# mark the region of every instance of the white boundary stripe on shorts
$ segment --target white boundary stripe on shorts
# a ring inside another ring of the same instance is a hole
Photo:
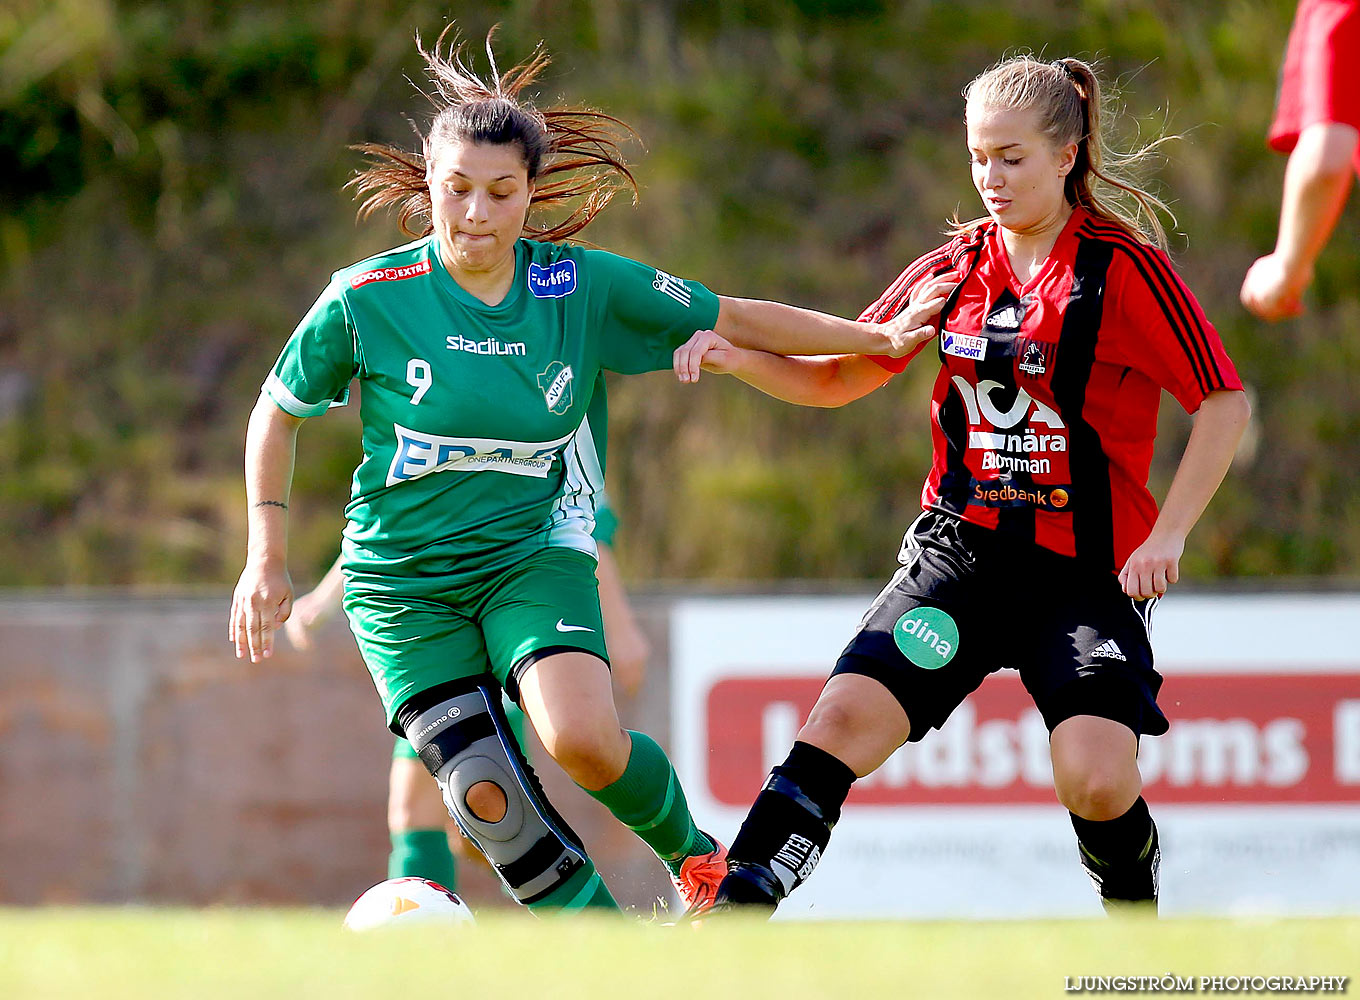
[[[932,512],[924,509],[910,524],[904,533],[898,556],[899,563],[905,566],[909,554],[921,551],[921,545],[915,537],[916,528],[925,517]]]
[[[1156,595],[1144,601],[1141,608],[1137,600],[1130,598],[1131,603],[1136,614],[1144,626],[1145,632],[1150,642],[1152,635],[1152,616],[1156,606],[1161,599],[1160,595]]]

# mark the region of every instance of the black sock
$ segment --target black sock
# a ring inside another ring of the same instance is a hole
[[[856,776],[848,766],[833,755],[805,742],[795,742],[784,763],[774,768],[727,853],[730,865],[756,865],[773,873],[786,895],[809,877],[829,841],[830,834]]]
[[[1120,867],[1144,860],[1149,850],[1155,828],[1145,800],[1140,796],[1126,813],[1114,819],[1103,821],[1091,821],[1070,813],[1071,822],[1081,845],[1094,860],[1106,866]]]
[[[1157,903],[1160,854],[1156,827],[1141,796],[1125,814],[1109,821],[1090,821],[1072,814],[1071,820],[1078,837],[1080,859],[1097,890],[1107,911],[1115,912],[1129,903]]]

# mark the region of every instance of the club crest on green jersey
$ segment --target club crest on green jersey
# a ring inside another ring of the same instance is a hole
[[[572,385],[574,374],[571,366],[559,361],[553,361],[546,370],[538,375],[537,382],[544,395],[546,406],[551,413],[559,415],[563,414],[572,406]]]
[[[938,608],[921,605],[902,615],[893,629],[893,638],[900,651],[912,662],[925,669],[938,669],[946,665],[953,657],[958,648],[959,636],[957,625],[949,614]]]

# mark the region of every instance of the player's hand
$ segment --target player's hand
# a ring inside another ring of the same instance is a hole
[[[1138,600],[1163,595],[1171,585],[1177,583],[1179,578],[1179,561],[1184,549],[1184,537],[1172,534],[1160,535],[1154,531],[1143,544],[1132,553],[1119,575],[1119,581],[1125,594]]]
[[[718,374],[730,374],[734,372],[744,351],[734,346],[728,341],[711,330],[699,330],[687,341],[674,351],[673,358],[673,369],[678,380],[682,383],[698,382],[702,370]]]
[[[650,645],[640,629],[635,627],[630,629],[616,628],[608,633],[607,640],[613,681],[626,696],[635,697],[641,688],[645,675],[647,661],[650,655]]]
[[[335,610],[334,603],[326,599],[327,596],[314,590],[299,597],[293,602],[291,614],[287,618],[284,624],[284,631],[291,643],[299,650],[308,650],[313,646],[312,630],[331,617]]]
[[[1261,319],[1272,322],[1300,315],[1303,311],[1302,296],[1312,278],[1311,271],[1300,275],[1292,274],[1279,254],[1273,253],[1257,259],[1249,269],[1240,290],[1240,299],[1244,307]]]
[[[916,321],[916,325],[928,323],[937,317],[942,307],[959,283],[961,275],[952,271],[924,281],[914,289],[906,305],[899,315],[905,315]]]
[[[907,356],[938,333],[937,325],[931,322],[937,317],[940,310],[959,281],[958,274],[951,272],[924,282],[914,289],[906,305],[891,320],[879,325],[880,332],[887,338],[887,347],[882,353],[894,358]]]
[[[235,644],[237,659],[249,655],[252,664],[272,655],[275,631],[289,618],[293,600],[293,588],[285,566],[281,562],[248,562],[234,591],[229,620],[229,641]]]

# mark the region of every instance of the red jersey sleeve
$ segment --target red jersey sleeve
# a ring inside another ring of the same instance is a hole
[[[906,268],[874,303],[865,308],[857,319],[861,322],[884,322],[896,316],[907,302],[912,292],[921,282],[954,269],[960,241],[954,240],[923,255]],[[929,340],[906,356],[898,358],[874,355],[867,356],[874,362],[890,372],[899,373],[928,345]]]
[[[1360,61],[1360,0],[1300,0],[1288,43],[1281,78],[1275,117],[1267,138],[1270,148],[1287,153],[1294,148],[1303,129],[1318,123],[1340,123],[1360,129],[1360,88],[1355,79],[1355,68]]]
[[[1117,270],[1112,279],[1117,314],[1105,316],[1101,331],[1114,333],[1116,350],[1126,365],[1141,372],[1175,396],[1187,412],[1194,413],[1207,395],[1218,390],[1242,390],[1242,384],[1218,334],[1164,252],[1157,248],[1130,240],[1117,243],[1113,265]]]

